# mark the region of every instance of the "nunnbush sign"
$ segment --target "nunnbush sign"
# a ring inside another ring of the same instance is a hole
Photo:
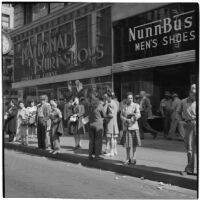
[[[168,6],[157,9],[134,17],[119,21],[114,24],[114,61],[119,62],[148,57],[160,55],[182,51],[188,50],[195,49],[195,41],[196,37],[195,30],[195,4],[191,4],[172,4]]]

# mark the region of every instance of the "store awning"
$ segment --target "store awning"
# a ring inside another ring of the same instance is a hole
[[[154,67],[171,65],[189,62],[194,62],[195,60],[195,50],[188,50],[190,51],[186,51],[175,53],[165,55],[157,56],[135,60],[124,62],[113,64],[112,71],[112,73],[116,73],[128,71],[135,70],[150,68]]]
[[[63,82],[71,80],[83,79],[88,78],[99,77],[109,75],[111,75],[111,71],[112,66],[106,66],[108,67],[103,67],[87,70],[75,72],[70,73],[66,74],[57,75],[52,77],[46,77],[44,78],[31,80],[18,82],[12,83],[12,88],[18,89],[16,88],[22,88],[34,86],[46,84],[61,82]]]

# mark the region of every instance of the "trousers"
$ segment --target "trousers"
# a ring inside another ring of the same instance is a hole
[[[196,122],[190,122],[180,121],[178,125],[179,131],[182,136],[184,139],[185,147],[187,151],[187,165],[185,169],[185,171],[190,173],[194,173],[195,163],[195,157],[197,145],[196,136]]]
[[[90,124],[89,131],[89,156],[95,155],[95,157],[97,157],[101,154],[102,146],[102,142],[103,130],[103,126],[101,127],[97,125],[98,126],[91,126]]]
[[[164,135],[167,136],[169,132],[170,128],[171,120],[171,112],[169,111],[165,111],[164,122]]]
[[[58,125],[56,124],[57,125],[52,125],[51,129],[50,134],[51,148],[54,150],[60,150],[60,137],[58,133],[56,132],[57,128]]]
[[[144,137],[144,131],[147,130],[145,131],[149,132],[154,135],[157,134],[157,131],[152,128],[151,127],[148,122],[148,113],[144,112],[141,112],[141,117],[138,121],[140,130],[140,134],[143,139]]]
[[[47,130],[47,125],[43,118],[41,117],[42,118],[38,118],[37,129],[38,146],[38,148],[40,148],[44,149],[48,148],[50,143],[49,140],[49,132]]]
[[[175,135],[176,130],[178,127],[179,120],[177,119],[176,118],[176,113],[172,113],[171,118],[171,122],[169,131],[168,136],[170,137],[174,137]]]

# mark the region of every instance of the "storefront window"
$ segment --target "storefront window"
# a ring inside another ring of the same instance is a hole
[[[101,96],[107,91],[112,89],[112,87],[111,76],[107,76],[105,77],[94,78],[79,80],[71,81],[67,82],[65,87],[62,87],[58,88],[57,92],[58,94],[58,99],[69,99],[69,97],[73,96],[83,97],[87,100],[89,101],[89,99],[93,93],[98,94]]]
[[[23,93],[23,97],[26,101],[27,105],[30,101],[30,100],[34,100],[37,101],[37,88],[35,87],[31,87],[29,88],[25,88]]]

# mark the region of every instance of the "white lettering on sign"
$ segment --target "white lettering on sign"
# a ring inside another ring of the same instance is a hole
[[[75,46],[72,41],[72,37],[67,34],[61,35],[60,33],[57,37],[53,37],[46,41],[42,41],[35,44],[30,44],[30,38],[28,38],[28,41],[25,46],[22,50],[22,65],[26,65],[31,68],[34,67],[33,74],[38,74],[38,72],[42,72],[43,75],[46,76],[57,73],[57,69],[59,69],[60,64],[67,66],[77,66],[77,62],[81,64],[87,61],[91,61],[92,65],[96,65],[96,61],[104,57],[104,53],[103,48],[103,44],[99,44],[95,47],[83,48],[78,50]]]
[[[158,40],[156,39],[151,39],[149,38],[160,36],[171,32],[175,34],[173,34],[169,36],[164,36],[162,39],[162,45],[169,45],[169,44],[185,42],[191,41],[195,39],[195,31],[193,30],[187,32],[187,29],[191,28],[193,24],[193,16],[189,16],[187,15],[195,12],[195,10],[194,10],[187,12],[175,15],[174,15],[172,19],[168,17],[161,20],[157,20],[149,23],[144,24],[131,28],[128,29],[129,33],[129,42],[134,42],[135,44],[135,51],[145,50],[147,49],[156,48],[158,45]],[[175,33],[177,32],[184,31],[185,29],[185,32],[179,33]],[[141,40],[145,40],[146,41],[141,41]]]

